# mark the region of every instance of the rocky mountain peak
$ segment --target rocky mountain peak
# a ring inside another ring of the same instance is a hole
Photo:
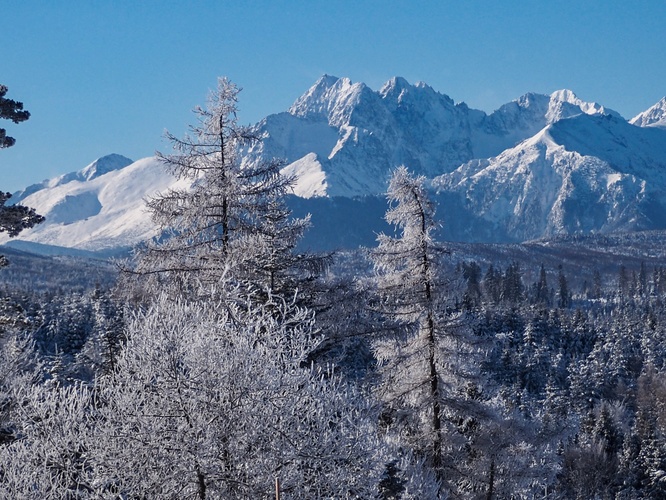
[[[112,171],[121,169],[133,163],[133,160],[119,154],[109,154],[98,159],[79,171],[77,177],[83,180],[91,180]]]
[[[288,112],[293,116],[313,120],[326,120],[334,124],[341,125],[344,120],[349,118],[350,110],[359,102],[360,96],[366,87],[364,83],[352,83],[349,78],[339,78],[328,75],[324,75],[292,105]]]
[[[427,176],[438,189],[439,214],[443,214],[444,237],[454,240],[481,241],[521,241],[546,235],[666,228],[666,127],[660,127],[666,115],[666,98],[632,120],[633,126],[615,112],[599,104],[583,101],[570,90],[559,90],[551,94],[527,93],[490,114],[458,103],[423,83],[412,84],[402,77],[393,77],[377,91],[347,78],[324,75],[285,112],[267,116],[253,128],[263,140],[239,152],[245,166],[271,158],[285,159],[285,173],[297,176],[293,192],[303,213],[312,213],[320,234],[354,231],[362,226],[372,233],[373,226],[364,210],[371,210],[379,222],[385,206],[384,195],[392,170],[402,165],[415,174]],[[147,234],[150,224],[141,213],[142,200],[160,186],[167,188],[175,181],[166,175],[157,160],[134,162],[119,155],[108,155],[79,170],[30,187],[16,198],[47,216],[47,223],[20,236],[51,245],[104,247],[120,240],[113,235]],[[144,226],[138,233],[132,229],[141,216]],[[350,209],[343,215],[338,208],[344,205]]]
[[[595,102],[587,102],[579,99],[573,91],[566,89],[554,91],[550,96],[550,100],[548,116],[551,123],[560,119],[569,117],[581,113],[592,115],[602,114],[615,116],[621,118],[620,114]]]
[[[631,124],[642,127],[653,126],[666,128],[666,97],[664,97],[654,105],[636,116],[630,120]]]

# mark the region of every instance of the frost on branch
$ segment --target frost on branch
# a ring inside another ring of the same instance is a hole
[[[302,282],[322,267],[323,261],[310,256],[297,254],[293,250],[309,224],[309,218],[294,219],[285,204],[284,196],[291,192],[293,179],[281,174],[282,161],[271,158],[251,164],[242,163],[238,149],[244,144],[258,140],[246,128],[238,124],[236,116],[239,88],[228,80],[223,78],[218,81],[218,88],[209,95],[207,108],[195,107],[197,122],[183,139],[167,134],[174,150],[173,154],[157,153],[167,168],[190,184],[187,188],[170,190],[149,200],[147,205],[154,221],[162,232],[161,238],[150,243],[140,255],[134,273],[143,276],[154,276],[159,283],[175,285],[181,291],[203,286],[218,285],[222,280],[233,279],[245,293],[258,293],[265,299],[266,295],[292,295]]]

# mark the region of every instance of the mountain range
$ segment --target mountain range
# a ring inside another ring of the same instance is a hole
[[[372,245],[377,232],[390,230],[381,219],[387,207],[384,194],[391,171],[400,164],[425,178],[438,207],[436,213],[441,224],[440,237],[452,241],[479,242],[518,242],[559,235],[666,229],[666,98],[630,120],[599,104],[583,101],[567,89],[547,95],[528,93],[488,114],[456,102],[423,83],[411,84],[401,78],[392,78],[378,92],[348,79],[324,75],[285,112],[268,116],[251,128],[263,139],[241,151],[243,163],[250,165],[268,156],[285,159],[285,172],[298,178],[289,202],[296,215],[311,213],[313,225],[303,244],[315,250]],[[102,157],[85,168],[26,188],[12,199],[32,207],[47,217],[47,222],[18,236],[10,244],[55,252],[59,248],[111,252],[134,245],[154,234],[155,229],[143,207],[143,200],[178,183],[154,157],[134,162],[118,154]]]

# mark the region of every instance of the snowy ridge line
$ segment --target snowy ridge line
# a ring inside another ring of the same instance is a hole
[[[413,85],[402,78],[392,78],[377,91],[345,78],[324,75],[292,105],[288,111],[268,116],[252,128],[262,140],[241,150],[243,164],[250,166],[269,158],[285,158],[284,173],[296,179],[290,203],[301,217],[311,212],[313,225],[305,239],[309,247],[318,249],[351,248],[374,243],[375,235],[384,229],[382,210],[388,177],[397,166],[404,165],[413,174],[425,176],[436,193],[437,216],[442,226],[439,237],[453,241],[516,242],[559,235],[666,229],[666,150],[666,98],[629,121],[601,104],[583,101],[568,89],[546,94],[528,93],[488,114],[468,107],[420,82]],[[136,161],[114,154],[100,158],[83,169],[36,184],[16,194],[12,200],[33,207],[48,219],[44,224],[23,232],[18,240],[44,245],[108,252],[131,247],[155,235],[155,228],[144,209],[144,199],[170,188],[187,187],[169,174],[155,157]],[[0,244],[9,240],[0,234]]]

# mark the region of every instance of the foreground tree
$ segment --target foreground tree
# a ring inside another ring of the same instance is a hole
[[[127,346],[117,361],[117,371],[101,380],[100,393],[110,404],[104,410],[108,441],[103,445],[105,483],[118,483],[119,489],[134,497],[151,496],[189,498],[267,498],[277,477],[288,498],[318,498],[371,497],[378,481],[380,452],[376,446],[370,408],[360,393],[330,373],[323,373],[302,365],[318,341],[313,334],[308,312],[285,302],[247,308],[230,306],[217,314],[202,306],[162,299],[129,325]]]
[[[7,86],[0,84],[0,118],[10,120],[17,124],[26,120],[30,117],[30,113],[22,108],[24,103],[5,98],[8,88]],[[7,136],[5,128],[0,128],[0,148],[12,147],[16,143],[15,138]]]
[[[295,289],[294,282],[299,274],[317,268],[319,261],[295,255],[293,250],[309,223],[308,219],[293,219],[282,198],[291,190],[292,180],[280,174],[281,162],[273,159],[250,165],[243,164],[239,155],[239,148],[258,139],[245,127],[238,125],[236,116],[239,88],[228,80],[221,78],[216,90],[210,94],[207,108],[195,108],[198,123],[183,140],[168,134],[176,153],[169,155],[158,153],[164,164],[187,183],[182,189],[173,189],[149,201],[148,206],[154,220],[163,231],[163,238],[149,244],[139,261],[135,272],[142,275],[157,275],[158,282],[175,284],[182,291],[203,285],[217,284],[226,276],[233,277],[246,294],[258,291],[274,294],[288,295]]]
[[[373,498],[376,494],[385,462],[385,448],[379,445],[373,407],[361,392],[330,371],[321,371],[304,364],[317,342],[309,312],[285,302],[246,308],[231,305],[220,310],[198,303],[174,302],[162,295],[149,309],[129,321],[127,339],[112,371],[100,376],[91,390],[81,385],[50,384],[22,391],[21,417],[16,425],[19,438],[0,449],[0,491],[11,491],[16,498],[270,498],[277,478],[285,498]]]
[[[10,237],[17,236],[22,230],[30,228],[37,224],[43,222],[44,218],[36,213],[34,209],[19,205],[6,206],[6,202],[11,198],[11,194],[0,191],[0,232],[7,232]],[[30,113],[23,109],[23,103],[5,98],[8,88],[4,85],[0,85],[0,119],[8,119],[17,124],[26,120],[30,117]],[[16,142],[14,138],[7,135],[5,128],[0,128],[0,149],[13,146]],[[5,257],[0,255],[0,267],[7,264]]]
[[[457,498],[502,498],[517,494],[531,497],[538,486],[537,478],[546,479],[540,459],[545,455],[527,443],[534,438],[534,434],[519,415],[510,415],[480,370],[488,339],[474,333],[473,312],[464,313],[456,308],[450,280],[445,279],[444,267],[446,250],[433,239],[434,211],[424,186],[424,179],[412,177],[403,166],[394,172],[387,194],[391,206],[385,220],[398,227],[398,237],[379,235],[379,246],[372,252],[378,296],[377,307],[381,315],[384,332],[375,344],[381,380],[379,387],[383,410],[380,422],[387,434],[425,459],[441,485],[437,496],[450,495]],[[470,281],[478,287],[481,271],[470,267],[467,271],[468,293]]]
[[[0,463],[2,467],[0,478],[0,490],[6,492],[8,498],[22,498],[28,500],[66,498],[109,498],[107,486],[95,484],[94,445],[99,439],[94,430],[98,421],[95,415],[92,392],[81,386],[36,385],[14,393],[22,399],[18,410],[17,439],[7,446],[0,446]],[[107,497],[93,494],[97,489]]]
[[[441,389],[443,360],[438,358],[437,337],[442,323],[439,308],[441,301],[438,295],[437,255],[441,250],[435,246],[431,234],[434,227],[433,208],[423,188],[423,178],[413,178],[403,166],[396,170],[391,179],[387,196],[392,206],[386,214],[386,221],[401,229],[402,237],[396,238],[382,234],[378,236],[379,245],[372,255],[380,301],[380,311],[396,322],[396,335],[390,335],[377,344],[377,357],[384,366],[384,399],[394,408],[384,417],[392,422],[401,414],[400,407],[411,407],[419,417],[428,422],[422,432],[427,436],[428,452],[432,466],[441,481],[442,477],[442,398]]]

